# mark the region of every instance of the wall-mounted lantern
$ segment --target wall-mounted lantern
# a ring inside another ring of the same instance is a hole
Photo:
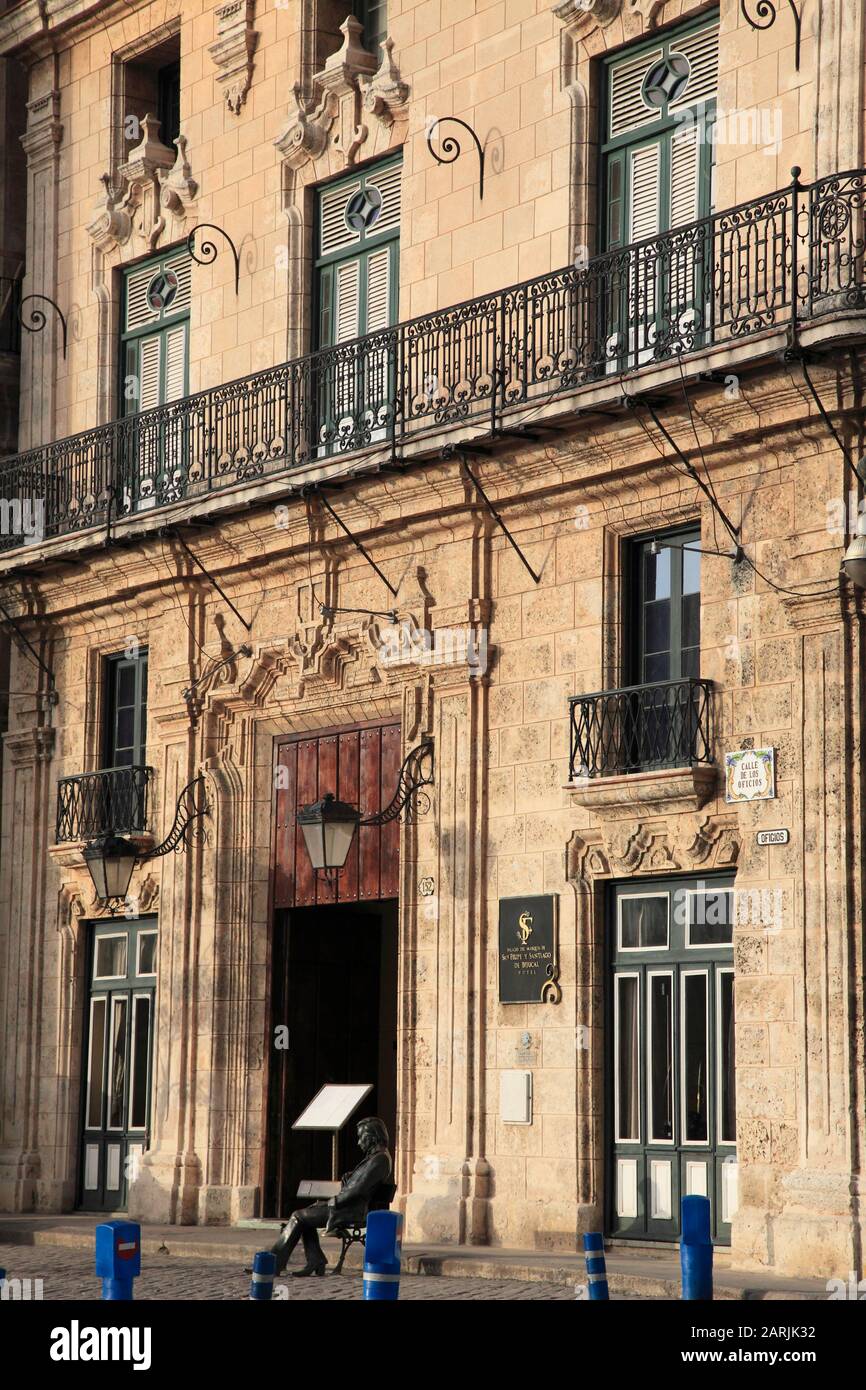
[[[112,908],[125,902],[136,862],[152,859],[187,847],[200,831],[199,823],[208,811],[205,780],[201,774],[184,787],[179,796],[171,829],[163,842],[148,852],[142,853],[131,840],[116,835],[111,827],[83,849],[83,857],[88,868],[98,900]]]
[[[380,826],[396,819],[410,802],[417,808],[421,789],[433,782],[433,743],[426,740],[410,751],[401,767],[395,792],[387,807],[373,816],[362,818],[359,810],[351,804],[337,800],[332,793],[327,793],[317,802],[303,807],[298,813],[297,819],[313,869],[333,880],[345,865],[358,826]]]

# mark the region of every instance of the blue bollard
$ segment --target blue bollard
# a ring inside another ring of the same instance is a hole
[[[133,1301],[133,1280],[141,1274],[141,1252],[140,1225],[131,1221],[113,1220],[96,1226],[96,1251],[95,1272],[102,1280],[102,1300],[115,1301]]]
[[[707,1197],[694,1195],[684,1197],[681,1202],[682,1222],[681,1253],[682,1301],[713,1301],[713,1249],[710,1232],[710,1202]]]
[[[274,1281],[276,1273],[276,1257],[271,1251],[259,1251],[254,1256],[249,1297],[253,1301],[272,1301]]]
[[[365,1254],[363,1270],[363,1299],[374,1301],[398,1301],[401,1263],[402,1214],[389,1211],[373,1211],[368,1214],[366,1231]]]
[[[609,1290],[606,1273],[603,1235],[599,1233],[585,1233],[583,1239],[590,1301],[609,1301]]]

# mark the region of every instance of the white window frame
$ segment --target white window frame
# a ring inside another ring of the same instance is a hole
[[[104,1071],[103,1075],[103,1087],[100,1108],[100,1123],[92,1126],[89,1122],[92,1080],[93,1056],[93,1035],[94,1005],[98,1002],[102,1002],[105,1006],[105,1015],[107,1024],[109,1012],[108,1005],[109,993],[99,993],[90,995],[90,1004],[88,1024],[88,1059],[85,1096],[85,1106],[84,1127],[85,1131],[94,1132],[101,1132],[103,1127],[101,1122],[103,1113],[106,1093]],[[105,1064],[105,1043],[106,1039],[104,1034],[102,1064]]]
[[[617,898],[617,952],[635,954],[649,952],[666,952],[670,950],[670,922],[671,918],[670,901],[670,890],[663,890],[658,892],[640,893],[627,893],[619,894]],[[622,944],[622,903],[626,901],[641,900],[647,900],[652,898],[663,898],[667,900],[666,928],[666,939],[664,945],[651,947],[642,946],[626,947]]]
[[[677,1007],[675,979],[675,972],[672,968],[651,970],[646,971],[646,1083],[647,1147],[676,1148],[677,1127],[676,1100],[678,1092],[678,1080],[676,1076],[677,1060],[675,1042]],[[653,978],[669,978],[671,985],[671,1012],[670,1016],[671,1038],[671,1059],[675,1074],[672,1080],[672,1137],[668,1140],[660,1139],[654,1136],[652,1121],[652,982]]]
[[[150,1112],[151,1090],[151,1054],[153,1039],[155,994],[150,990],[134,991],[131,997],[131,1007],[129,1041],[129,1056],[128,1075],[129,1079],[127,1113],[127,1131],[132,1134],[146,1134]],[[150,1012],[149,1023],[150,1027],[148,1052],[145,1064],[146,1073],[145,1080],[145,1121],[143,1125],[133,1125],[132,1109],[135,1078],[135,1024],[136,1004],[143,999],[147,1001]]]
[[[107,933],[94,938],[93,969],[92,980],[100,984],[127,979],[129,967],[129,934],[126,930],[113,933]],[[106,941],[118,940],[123,939],[126,944],[126,954],[125,959],[126,969],[122,975],[97,975],[96,971],[100,944]]]
[[[129,1075],[129,994],[125,992],[119,992],[111,995],[111,1002],[106,1093],[107,1101],[111,1098],[115,1056],[113,1045],[115,1035],[114,1028],[115,1012],[121,1003],[127,1007],[125,1048],[126,1052],[126,1074],[125,1083],[128,1087]],[[105,1118],[105,1133],[120,1134],[125,1132],[123,1120],[119,1126],[109,1124],[110,1115],[109,1108],[107,1104]],[[121,1114],[125,1119],[126,1107],[125,1100],[121,1105]]]
[[[157,972],[156,965],[153,971],[142,971],[141,966],[141,943],[145,938],[158,936],[158,928],[155,927],[139,931],[137,936],[136,955],[136,978],[156,978]]]
[[[680,1146],[692,1149],[711,1149],[711,1122],[712,1112],[709,1102],[706,1107],[707,1125],[707,1138],[699,1140],[686,1139],[687,1119],[685,1090],[686,1080],[685,1051],[686,1041],[685,1013],[688,992],[685,982],[689,977],[700,977],[704,979],[706,1025],[705,1030],[705,1067],[704,1071],[707,1087],[709,1083],[710,1039],[710,967],[703,968],[686,969],[680,970],[680,1015],[679,1019],[680,1037],[679,1057],[680,1071],[680,1107],[681,1125]]]
[[[636,1082],[638,1089],[637,1135],[624,1138],[619,1134],[620,1098],[620,980],[633,979],[636,983],[637,1017],[637,1036],[639,1041],[641,1032],[641,971],[621,971],[614,974],[614,1143],[619,1144],[634,1144],[638,1145],[642,1144],[641,1105],[641,1069],[639,1055],[636,1072]]]
[[[736,1151],[736,1137],[732,1140],[722,1138],[722,1040],[722,977],[729,974],[732,978],[733,988],[734,1027],[736,1024],[736,1013],[735,1002],[736,982],[735,969],[732,965],[717,966],[716,971],[716,1084],[716,1148],[723,1147]],[[733,1063],[736,1077],[736,1056]]]
[[[691,920],[690,905],[687,901],[686,908],[684,939],[685,950],[700,951],[734,950],[732,942],[693,943],[690,938],[691,928]],[[687,899],[701,895],[705,896],[710,893],[720,894],[725,893],[729,895],[729,922],[733,931],[733,911],[734,907],[733,896],[734,890],[732,886],[717,888],[706,886],[700,889],[690,888],[681,890]]]

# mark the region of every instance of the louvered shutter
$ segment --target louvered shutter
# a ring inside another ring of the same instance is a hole
[[[147,296],[147,289],[155,273],[154,266],[150,265],[129,275],[126,282],[126,313],[124,330],[127,334],[159,320],[159,310],[151,306]]]
[[[671,103],[670,110],[677,110],[701,102],[709,102],[717,96],[719,64],[719,24],[714,24],[671,44],[671,51],[684,54],[689,61],[690,69],[689,81],[679,99]]]
[[[367,262],[367,298],[366,331],[370,333],[381,331],[390,325],[390,283],[391,247],[385,247],[369,255]]]
[[[624,60],[611,68],[609,94],[609,135],[614,138],[656,121],[659,114],[657,110],[647,105],[643,99],[642,92],[643,81],[650,67],[662,58],[662,48],[656,48],[649,53],[645,52],[634,58]]]
[[[360,335],[360,259],[354,259],[338,265],[336,272],[336,343],[348,342]]]
[[[630,241],[638,241],[658,234],[660,226],[660,166],[661,146],[656,143],[631,152],[630,185]]]
[[[187,324],[181,324],[165,332],[166,365],[164,402],[172,402],[183,398],[186,393],[187,331]]]
[[[686,225],[696,220],[699,214],[699,159],[698,126],[693,124],[680,127],[674,133],[671,144],[671,169],[670,224],[672,228]]]
[[[155,335],[141,340],[139,348],[139,384],[138,407],[142,411],[154,408],[160,404],[162,341],[162,335]]]
[[[342,183],[332,189],[325,189],[320,196],[320,254],[324,256],[357,244],[360,239],[360,232],[347,225],[345,215],[347,204],[361,186],[360,181],[356,180],[349,183]]]
[[[635,242],[657,237],[660,227],[660,184],[661,146],[657,143],[631,151],[630,161],[629,240]],[[655,316],[656,300],[657,246],[652,240],[648,245],[635,251],[631,269],[630,304],[629,316],[639,341],[643,341]]]

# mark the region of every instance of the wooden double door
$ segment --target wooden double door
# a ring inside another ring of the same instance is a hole
[[[275,813],[271,963],[271,1019],[264,1185],[264,1215],[285,1217],[300,1204],[296,1194],[301,1179],[328,1179],[331,1173],[331,1135],[293,1130],[292,1123],[324,1084],[370,1083],[374,1088],[339,1138],[339,1171],[346,1172],[359,1161],[354,1121],[364,1115],[379,1115],[388,1126],[393,1148],[397,1098],[397,940],[400,822],[358,828],[344,871],[333,882],[313,872],[297,821],[297,810],[331,792],[369,816],[387,807],[396,789],[401,762],[401,729],[395,721],[329,729],[279,740],[275,748]]]

